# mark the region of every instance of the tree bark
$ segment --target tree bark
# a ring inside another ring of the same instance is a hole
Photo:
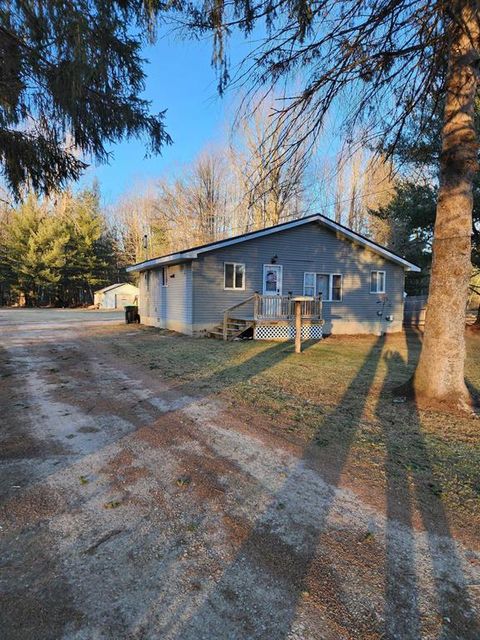
[[[464,379],[466,309],[469,279],[471,274],[471,244],[474,176],[477,170],[478,145],[474,125],[474,102],[478,84],[479,32],[476,3],[459,0],[449,5],[459,21],[450,20],[450,40],[440,163],[440,185],[437,205],[433,247],[433,258],[423,343],[420,358],[413,379],[413,387],[416,398],[424,404],[441,404],[466,411],[472,403]]]

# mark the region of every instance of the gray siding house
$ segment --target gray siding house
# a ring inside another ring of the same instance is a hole
[[[305,337],[320,337],[321,333],[346,334],[397,332],[402,330],[405,270],[420,271],[418,267],[383,247],[318,213],[298,220],[145,261],[129,267],[127,271],[139,273],[139,311],[142,324],[170,329],[191,335],[211,334],[226,338],[239,335],[247,329],[253,330],[255,338],[292,338],[292,299],[296,296],[306,297],[302,303]]]

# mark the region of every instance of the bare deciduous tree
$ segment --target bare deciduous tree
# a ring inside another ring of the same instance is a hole
[[[392,167],[392,163],[384,157],[360,146],[352,150],[345,148],[338,154],[335,171],[335,194],[333,198],[334,214],[336,222],[346,225],[358,233],[367,235],[381,244],[389,245],[389,226],[387,221],[381,220],[374,216],[370,215],[369,210],[378,208],[387,204],[393,196],[395,191]]]
[[[224,236],[230,223],[228,218],[230,199],[228,195],[229,183],[225,154],[217,150],[206,150],[180,176],[172,180],[167,178],[162,179],[157,183],[158,191],[156,205],[158,215],[164,220],[168,230],[170,250],[182,248],[196,244],[203,244]]]
[[[150,184],[146,188],[138,189],[133,193],[126,194],[121,200],[112,207],[111,213],[126,265],[141,261],[166,252],[169,247],[169,242],[166,224],[159,214],[157,204],[157,198],[154,187]]]
[[[247,229],[252,230],[274,225],[287,218],[300,216],[305,190],[304,179],[308,160],[305,154],[303,145],[298,146],[295,152],[285,159],[282,147],[282,132],[275,124],[275,103],[271,100],[255,105],[251,113],[243,117],[240,123],[240,132],[232,148],[232,159],[240,184],[242,199],[240,206],[247,212]]]

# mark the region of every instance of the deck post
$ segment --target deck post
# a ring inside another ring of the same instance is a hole
[[[253,317],[254,321],[256,321],[258,317],[259,307],[259,296],[258,292],[255,292],[254,295],[254,312]]]
[[[228,336],[227,333],[228,313],[229,312],[225,311],[223,317],[223,340],[226,341]]]
[[[301,348],[302,316],[302,302],[299,300],[295,300],[294,304],[295,306],[295,353],[301,353]]]

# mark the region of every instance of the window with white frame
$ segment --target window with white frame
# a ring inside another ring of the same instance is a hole
[[[322,295],[322,300],[328,302],[341,301],[343,293],[343,278],[341,274],[324,273],[304,272],[304,285],[303,292],[305,296],[314,296]]]
[[[371,270],[370,289],[370,293],[378,294],[386,292],[386,271]]]
[[[161,283],[163,287],[169,286],[168,285],[168,267],[162,267],[161,272]]]
[[[245,289],[245,264],[237,263],[224,263],[224,289],[243,290]]]

